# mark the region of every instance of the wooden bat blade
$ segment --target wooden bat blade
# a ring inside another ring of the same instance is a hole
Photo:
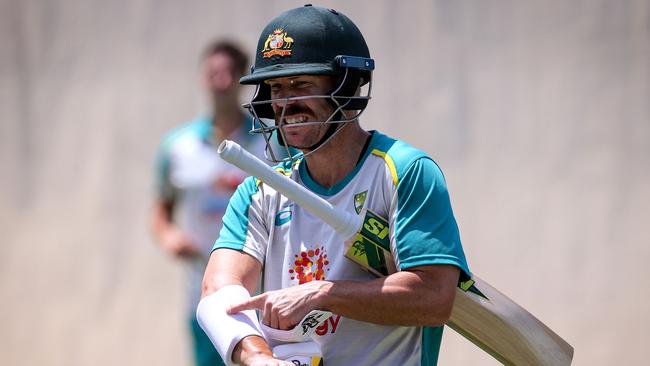
[[[573,348],[544,324],[523,308],[486,282],[472,274],[472,279],[459,284],[451,317],[447,324],[457,332],[506,365],[557,366],[564,366],[572,364]],[[384,276],[396,272],[390,248],[390,242],[387,236],[388,221],[371,211],[364,209],[360,216],[364,218],[362,228],[354,237],[346,242],[347,248],[345,256],[377,276]]]
[[[447,325],[501,362],[506,365],[523,365],[566,366],[571,364],[574,352],[573,347],[530,313],[483,280],[473,275],[474,285],[485,297],[470,291],[458,289],[451,317]]]

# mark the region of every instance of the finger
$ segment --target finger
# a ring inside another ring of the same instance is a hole
[[[286,361],[273,358],[273,359],[259,361],[255,361],[249,365],[253,366],[294,366],[295,364],[291,362]]]
[[[273,309],[271,313],[271,320],[272,328],[278,329],[282,329],[280,327],[280,320],[279,315],[277,309]]]
[[[227,314],[232,314],[246,310],[258,309],[262,309],[261,306],[263,303],[264,298],[262,297],[265,295],[262,294],[234,304],[230,305],[227,310]]]
[[[263,317],[262,315],[263,323],[266,325],[273,328],[272,321],[272,305],[270,302],[266,302],[263,311]]]
[[[287,330],[292,329],[296,326],[298,322],[294,322],[291,318],[287,316],[283,316],[279,314],[278,317],[278,329]]]

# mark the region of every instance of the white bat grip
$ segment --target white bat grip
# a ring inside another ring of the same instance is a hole
[[[292,180],[285,177],[251,154],[235,142],[228,140],[224,140],[218,148],[218,152],[222,159],[238,167],[247,173],[259,179],[312,213],[331,226],[342,236],[347,240],[357,233],[361,227],[362,221],[360,217],[344,211],[338,211],[328,202]]]

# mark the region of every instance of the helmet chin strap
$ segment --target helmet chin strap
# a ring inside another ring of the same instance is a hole
[[[316,143],[304,149],[312,151],[320,147],[324,143],[336,133],[338,129],[342,126],[341,122],[337,123],[331,123],[326,132],[320,140]],[[334,120],[341,120],[343,116],[341,111],[338,111],[334,117]]]
[[[307,147],[303,147],[289,146],[297,149],[301,149],[308,150],[312,151],[317,149],[335,134],[341,126],[345,124],[344,122],[340,122],[336,123],[329,123],[329,127],[323,136],[319,141],[312,145]],[[282,146],[287,146],[287,145],[283,138],[281,133],[277,133],[276,138],[277,136],[278,143]],[[341,120],[343,117],[341,110],[334,115],[333,120]]]

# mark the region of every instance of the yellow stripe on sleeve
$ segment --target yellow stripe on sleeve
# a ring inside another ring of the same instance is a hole
[[[373,149],[372,154],[379,156],[384,159],[389,169],[392,176],[394,185],[397,186],[398,182],[398,177],[396,169],[393,161],[391,157],[384,152],[377,149]]]

